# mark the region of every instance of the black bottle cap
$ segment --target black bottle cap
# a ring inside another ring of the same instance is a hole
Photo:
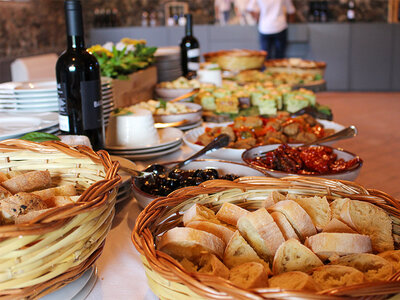
[[[65,0],[64,5],[65,10],[66,22],[67,32],[68,36],[83,36],[83,29],[82,10],[81,1],[79,0]]]

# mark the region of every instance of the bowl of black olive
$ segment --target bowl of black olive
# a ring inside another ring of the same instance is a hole
[[[179,169],[172,170],[166,173],[164,171],[178,162],[167,163],[162,166],[158,165],[153,168],[151,167],[146,169],[146,172],[152,172],[144,176],[138,176],[133,179],[133,191],[134,195],[137,200],[139,205],[143,208],[155,199],[162,196],[166,196],[173,191],[188,186],[195,186],[205,181],[217,179],[234,180],[237,178],[245,176],[265,176],[264,172],[252,166],[248,166],[244,164],[219,160],[203,159],[205,160],[196,160],[191,162]]]

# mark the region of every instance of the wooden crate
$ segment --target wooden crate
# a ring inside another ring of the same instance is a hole
[[[128,79],[125,80],[115,79],[112,80],[114,103],[115,108],[125,107],[130,105],[135,104],[141,101],[148,100],[153,98],[154,89],[157,82],[157,70],[155,66],[151,66],[151,67],[141,70],[130,75]]]

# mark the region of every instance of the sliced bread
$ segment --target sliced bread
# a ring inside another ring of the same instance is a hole
[[[304,241],[306,237],[311,236],[317,233],[316,229],[310,217],[307,213],[299,204],[294,201],[290,200],[285,200],[277,203],[269,208],[268,207],[268,211],[273,212],[279,212],[283,213],[290,223],[294,229],[296,233],[300,238],[301,241]]]
[[[230,270],[229,279],[234,285],[244,289],[250,289],[255,288],[268,287],[268,275],[264,268],[262,264],[255,262],[249,262],[235,267]]]
[[[25,173],[11,178],[7,180],[2,182],[1,185],[13,194],[21,192],[29,192],[46,188],[50,187],[51,183],[51,177],[49,171],[30,171],[32,172]]]
[[[371,254],[364,253],[360,254],[353,254],[341,257],[330,264],[335,265],[340,265],[352,267],[357,269],[364,274],[366,280],[371,282],[376,281],[384,281],[388,279],[392,275],[394,270],[391,263],[379,256]]]
[[[367,253],[372,251],[371,242],[370,238],[368,236],[364,235],[348,233],[320,233],[313,236],[307,238],[305,245],[308,247],[317,255],[323,260],[327,259],[334,260],[341,256],[356,253]]]
[[[204,273],[228,279],[230,271],[229,270],[215,255],[211,254],[204,254],[206,255],[202,255],[198,261],[198,265],[199,267],[198,272],[203,273]]]
[[[267,208],[271,206],[280,201],[282,201],[286,199],[286,196],[277,191],[272,191],[267,197],[263,203],[262,207]]]
[[[315,292],[320,290],[319,285],[313,280],[311,276],[303,272],[297,271],[292,271],[273,276],[269,280],[269,288],[278,288],[290,290],[299,290]]]
[[[334,218],[323,228],[322,232],[342,233],[357,233],[357,232],[343,222],[337,219],[338,218]]]
[[[291,239],[295,239],[299,240],[299,238],[292,226],[287,219],[283,213],[276,211],[278,212],[273,212],[270,214],[281,231],[285,239],[286,240]]]
[[[213,223],[208,221],[192,221],[185,226],[188,227],[196,229],[205,231],[213,234],[223,240],[225,244],[228,244],[235,231],[232,229],[222,224]]]
[[[311,197],[304,197],[292,194],[288,194],[288,199],[294,201],[300,205],[307,213],[310,216],[313,223],[317,230],[320,231],[328,224],[331,219],[331,210],[328,202],[326,197],[321,197],[317,196]]]
[[[400,270],[400,250],[390,250],[378,254],[378,256],[379,256],[390,262],[396,271],[396,272]]]
[[[160,250],[168,254],[177,259],[181,259],[186,258],[190,260],[195,259],[208,252],[222,258],[225,247],[225,243],[221,239],[210,233],[192,228],[180,227],[176,227],[167,231],[161,236],[157,245],[158,250]]]
[[[239,231],[236,231],[227,245],[224,254],[223,262],[228,268],[232,268],[239,265],[249,262],[258,262],[263,264],[268,273],[271,273],[269,266],[264,260],[262,260],[254,250],[246,241],[240,234]]]
[[[238,220],[238,228],[241,234],[254,249],[260,257],[268,261],[272,261],[276,251],[278,248],[285,240],[279,228],[265,208],[261,208],[253,212],[247,214]]]
[[[219,220],[228,224],[235,226],[237,226],[237,222],[240,218],[250,212],[236,205],[226,202],[221,206],[221,207],[217,213],[216,216]]]
[[[66,184],[68,185],[63,185],[56,187],[46,189],[37,191],[33,191],[32,193],[40,197],[41,197],[42,200],[46,200],[56,196],[73,196],[77,195],[77,192],[74,184]]]
[[[348,198],[337,198],[332,202],[330,203],[330,207],[332,215],[332,218],[335,218],[341,220],[341,218],[340,216],[343,205],[351,199]]]
[[[342,208],[340,218],[347,224],[358,232],[367,235],[371,238],[372,246],[373,250],[379,253],[390,250],[394,250],[394,243],[392,233],[392,221],[389,215],[384,210],[373,204],[363,201],[352,200],[345,203]]]
[[[359,284],[363,283],[365,280],[364,274],[358,270],[354,268],[346,266],[336,265],[324,265],[313,270],[312,277],[317,284],[324,290],[334,288]]]
[[[215,223],[219,223],[219,222],[215,215],[214,211],[202,205],[196,203],[187,210],[184,212],[182,220],[185,227],[186,226],[191,222],[196,221],[200,221],[204,220]]]
[[[276,252],[273,262],[273,268],[272,270],[274,275],[280,274],[285,272],[294,271],[298,271],[307,272],[316,267],[322,266],[323,264],[321,260],[309,249],[305,246],[301,244],[298,240],[293,239],[289,239],[280,246]]]

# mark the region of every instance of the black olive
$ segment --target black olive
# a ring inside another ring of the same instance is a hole
[[[176,179],[180,179],[182,175],[182,173],[185,171],[178,169],[174,169],[176,170],[171,171],[168,176],[171,178]]]
[[[205,174],[204,170],[200,169],[197,169],[199,170],[194,171],[193,177],[204,178]]]
[[[227,174],[225,175],[224,175],[222,179],[228,180],[232,181],[238,178],[239,178],[239,176],[232,174]]]
[[[194,177],[193,180],[194,185],[196,185],[196,186],[203,182],[204,182],[203,178],[199,177]]]
[[[151,172],[156,174],[160,174],[165,172],[166,170],[166,168],[162,165],[158,164],[154,164],[150,166],[143,171],[147,172]]]

